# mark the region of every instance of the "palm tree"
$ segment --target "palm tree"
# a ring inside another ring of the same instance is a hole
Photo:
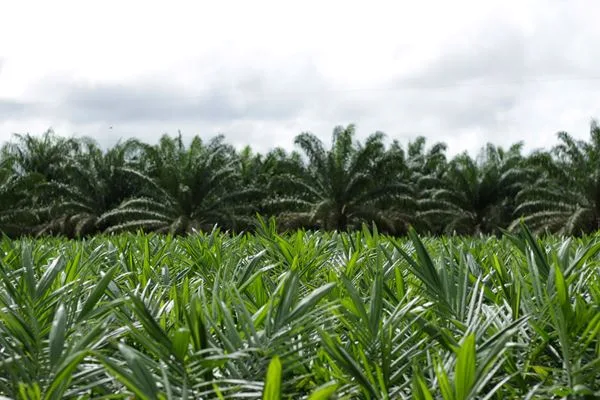
[[[412,189],[415,202],[416,213],[412,221],[413,226],[420,231],[425,231],[431,233],[440,233],[442,229],[440,222],[437,218],[431,218],[431,215],[423,214],[424,211],[428,211],[430,206],[432,196],[436,190],[444,185],[444,180],[448,165],[446,155],[447,145],[442,142],[438,142],[426,150],[426,138],[422,136],[418,136],[414,141],[410,141],[407,148],[407,167],[405,179],[409,182]]]
[[[524,158],[521,154],[523,143],[519,142],[513,145],[506,151],[502,148],[489,144],[483,149],[477,159],[471,158],[466,152],[457,156],[449,163],[447,171],[444,177],[444,186],[433,190],[431,199],[427,204],[428,210],[421,213],[421,216],[435,218],[442,222],[446,233],[455,232],[462,234],[498,233],[499,229],[507,226],[512,219],[514,210],[514,196],[527,183],[529,171],[523,165]]]
[[[426,142],[426,138],[422,136],[418,136],[414,141],[409,142],[408,147],[407,163],[410,169],[423,176],[436,174],[444,170],[444,167],[447,162],[446,152],[447,150],[447,144],[443,142],[437,142],[427,150],[425,149]]]
[[[20,236],[19,235],[32,233],[32,229],[38,222],[36,213],[32,204],[35,202],[36,186],[43,181],[43,176],[34,173],[26,174],[21,174],[16,172],[11,164],[11,160],[4,158],[0,158],[0,234],[5,234],[10,237]]]
[[[15,141],[9,142],[2,146],[2,158],[10,165],[9,172],[5,171],[6,176],[13,176],[8,180],[10,189],[6,190],[19,192],[27,198],[19,202],[20,216],[26,219],[18,218],[20,224],[27,224],[18,229],[31,233],[35,233],[46,225],[52,218],[49,212],[52,201],[52,193],[48,191],[47,183],[61,180],[64,176],[64,168],[68,158],[77,154],[80,150],[80,140],[73,138],[66,138],[56,135],[54,131],[49,129],[40,136],[36,136],[29,134],[14,134]],[[30,226],[35,222],[36,226]]]
[[[517,199],[518,203],[517,214],[522,219],[532,228],[537,231],[547,230],[564,234],[573,234],[588,233],[600,229],[600,128],[596,120],[592,120],[590,130],[590,142],[575,139],[566,132],[559,132],[557,135],[560,142],[550,153],[538,152],[531,157],[531,163],[537,167],[539,172],[537,179],[534,184],[525,187],[518,194]],[[517,226],[518,220],[512,224],[511,228]]]
[[[254,188],[257,190],[256,196],[252,201],[257,207],[257,212],[261,215],[269,215],[273,212],[271,200],[275,197],[280,196],[285,196],[290,188],[282,184],[276,185],[270,184],[281,175],[288,174],[297,174],[302,172],[303,168],[303,164],[300,154],[294,151],[290,153],[286,152],[283,148],[276,148],[269,151],[264,155],[259,153],[253,153],[250,146],[246,146],[239,154],[239,163],[241,182],[241,186]]]
[[[268,151],[265,155],[253,152],[250,146],[246,146],[239,154],[240,164],[240,171],[242,182],[246,185],[253,186],[251,185],[259,186],[265,190],[269,189],[269,185],[274,176],[281,174],[292,173],[300,173],[303,168],[303,162],[300,154],[295,151],[289,153],[284,149],[279,147]]]
[[[97,223],[110,225],[106,232],[113,232],[135,228],[180,234],[192,232],[194,230],[207,229],[216,224],[226,228],[237,229],[242,227],[255,208],[250,200],[257,195],[257,191],[240,186],[238,162],[233,148],[223,143],[223,136],[216,136],[206,146],[198,136],[194,137],[189,147],[185,147],[180,133],[175,139],[164,135],[156,146],[140,144],[143,150],[140,162],[140,171],[128,170],[131,177],[145,183],[147,188],[134,198],[127,200],[113,210],[103,215]]]
[[[45,225],[40,233],[60,233],[72,237],[93,234],[99,232],[109,227],[98,223],[101,217],[118,206],[123,201],[136,195],[141,189],[141,182],[129,178],[136,171],[132,169],[137,147],[137,142],[131,140],[124,143],[119,143],[105,153],[96,142],[85,137],[81,142],[85,150],[68,158],[63,168],[63,177],[59,180],[52,181],[47,184],[47,192],[52,194],[52,203],[50,207],[51,218]]]
[[[374,222],[382,228],[392,231],[401,230],[403,221],[397,220],[392,206],[400,207],[405,203],[412,202],[408,186],[398,180],[398,171],[404,167],[403,153],[396,148],[386,149],[383,142],[384,134],[380,132],[370,135],[363,144],[354,141],[355,125],[350,125],[345,128],[341,126],[336,127],[333,132],[331,150],[325,150],[320,139],[311,133],[305,132],[295,137],[295,144],[301,148],[308,159],[308,163],[298,172],[281,174],[275,177],[272,183],[271,188],[286,188],[282,191],[288,194],[274,199],[272,204],[280,207],[280,216],[287,226],[309,226],[344,231],[363,222]]]
[[[73,156],[79,152],[80,148],[80,140],[73,138],[66,138],[56,135],[54,131],[50,129],[40,136],[36,136],[29,134],[15,134],[16,142],[12,142],[6,143],[3,147],[3,152],[7,158],[11,158],[16,171],[23,174],[30,173],[40,174],[48,181],[61,179],[63,175],[63,167],[69,156]]]

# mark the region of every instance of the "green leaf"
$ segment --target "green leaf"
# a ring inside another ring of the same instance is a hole
[[[54,369],[58,366],[58,362],[62,354],[64,346],[66,326],[66,319],[67,317],[64,304],[60,304],[57,309],[52,323],[49,338],[50,361]]]
[[[95,307],[99,300],[105,292],[109,284],[112,280],[115,273],[119,266],[114,266],[102,277],[92,292],[88,297],[81,310],[77,319],[77,322],[82,322],[85,318],[90,312]]]
[[[184,360],[186,353],[187,355],[188,348],[190,341],[191,333],[189,329],[185,327],[180,327],[175,333],[173,339],[173,347],[175,354],[180,360]]]
[[[38,400],[42,399],[41,389],[38,383],[28,384],[19,381],[19,400]]]
[[[397,266],[394,270],[396,289],[396,295],[398,299],[402,299],[406,293],[405,283],[401,270]]]
[[[358,381],[363,388],[367,390],[369,394],[375,398],[379,397],[376,389],[365,373],[361,368],[360,364],[353,358],[339,342],[339,338],[331,337],[326,332],[321,332],[323,344],[328,353],[335,359],[337,365],[345,369],[352,377]]]
[[[475,382],[476,364],[475,339],[475,335],[470,332],[465,338],[457,353],[457,358],[455,368],[455,384],[456,400],[464,400],[468,399],[471,391]]]
[[[288,315],[284,323],[289,323],[294,320],[304,315],[307,310],[312,308],[324,297],[336,286],[335,283],[329,283],[317,289],[312,292],[307,296],[300,301],[297,305]]]
[[[47,389],[46,389],[44,398],[48,400],[57,400],[63,398],[64,393],[66,390],[73,377],[73,373],[79,364],[84,359],[87,353],[83,351],[71,355],[62,363],[59,370],[55,374]]]
[[[24,278],[31,298],[36,298],[36,280],[34,271],[33,258],[33,251],[30,243],[26,242],[22,248],[22,263],[25,270]]]
[[[109,373],[137,396],[141,400],[158,400],[152,392],[150,396],[147,394],[148,388],[136,381],[136,380],[129,371],[109,358],[100,354],[96,353],[96,356],[104,366]]]
[[[567,277],[570,276],[571,271],[576,271],[580,269],[587,260],[595,256],[600,250],[600,241],[591,245],[587,246],[579,258],[572,260],[572,262],[564,273]]]
[[[328,400],[335,393],[339,386],[339,383],[335,382],[336,381],[332,381],[322,385],[318,387],[309,395],[307,400]]]
[[[363,302],[359,295],[358,291],[356,289],[353,284],[345,275],[341,275],[340,277],[349,295],[355,310],[349,310],[357,314],[357,316],[363,320],[365,324],[369,324],[369,318]]]
[[[454,391],[451,386],[446,372],[443,365],[440,360],[435,360],[435,369],[436,375],[442,396],[446,400],[454,400],[455,396],[454,395]]]
[[[558,265],[554,265],[555,278],[554,280],[558,301],[563,311],[567,311],[569,308],[569,298],[567,285],[561,270]]]
[[[372,284],[370,302],[369,327],[373,336],[377,335],[378,330],[382,319],[383,303],[383,272],[379,269],[376,273],[375,278]],[[380,265],[379,261],[376,265]]]
[[[36,298],[40,298],[44,296],[49,288],[52,284],[61,270],[65,267],[66,263],[64,258],[61,256],[54,259],[47,268],[42,276],[39,281],[36,287]]]
[[[133,309],[137,317],[138,317],[144,328],[144,333],[167,351],[172,353],[172,343],[171,341],[153,315],[151,314],[143,300],[138,295],[131,295],[130,299],[132,300]]]
[[[291,269],[285,279],[285,282],[281,289],[281,295],[275,317],[275,328],[277,329],[281,328],[284,323],[288,318],[291,306],[297,294],[299,278],[297,272]]]
[[[413,370],[412,388],[413,394],[413,399],[418,400],[433,400],[433,397],[430,391],[420,370]]]
[[[136,351],[123,343],[119,343],[118,347],[120,352],[123,354],[128,366],[132,372],[137,389],[147,398],[153,400],[158,400],[157,395],[158,391],[155,378],[148,369],[147,363],[138,355]]]
[[[262,400],[280,400],[281,398],[282,365],[278,356],[274,356],[270,361],[265,380],[263,395]]]
[[[538,268],[542,267],[540,271],[544,280],[547,280],[550,270],[550,266],[548,262],[547,256],[545,252],[541,247],[538,242],[529,229],[526,225],[522,223],[521,225],[526,241],[529,245],[534,254],[537,264]]]

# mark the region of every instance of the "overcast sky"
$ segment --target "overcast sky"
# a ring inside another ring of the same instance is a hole
[[[311,130],[329,144],[333,127],[356,122],[359,139],[379,130],[404,143],[422,134],[431,143],[444,140],[452,154],[465,150],[474,152],[488,141],[506,146],[523,139],[527,149],[553,146],[557,131],[565,130],[579,138],[588,139],[590,118],[600,118],[600,0],[493,0],[347,1],[328,0],[280,1],[255,0],[185,1],[65,1],[0,1],[0,142],[6,142],[14,132],[38,134],[51,127],[61,135],[89,135],[108,147],[120,138],[137,137],[153,144],[164,133],[208,137],[221,133],[235,146],[250,144],[260,152],[279,145],[291,150],[295,134]]]

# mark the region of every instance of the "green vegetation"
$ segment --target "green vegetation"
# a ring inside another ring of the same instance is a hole
[[[464,153],[449,159],[443,142],[427,147],[425,138],[417,138],[405,147],[378,132],[357,142],[353,125],[334,128],[330,149],[311,133],[302,133],[294,140],[300,152],[275,149],[265,154],[255,154],[249,146],[239,152],[218,136],[206,141],[196,137],[186,146],[180,136],[163,136],[155,146],[132,139],[104,151],[90,138],[63,138],[50,131],[41,136],[17,135],[0,149],[0,395],[19,400],[106,398],[139,399],[253,398],[262,399],[495,399],[600,398],[600,197],[600,127],[592,121],[589,142],[577,141],[563,131],[555,148],[523,155],[521,142],[504,149],[488,143],[476,158]]]
[[[172,399],[218,398],[295,399],[416,399],[597,398],[600,394],[600,247],[599,237],[561,238],[550,236],[537,240],[523,224],[513,234],[486,238],[461,237],[421,238],[412,229],[404,239],[385,236],[366,226],[352,233],[298,231],[281,235],[274,221],[258,223],[253,232],[235,235],[214,231],[185,236],[127,233],[75,241],[53,237],[0,241],[0,394],[15,399],[103,398]]]
[[[361,142],[356,140],[354,126],[335,127],[329,149],[312,133],[302,133],[294,139],[298,151],[287,152],[279,148],[258,155],[249,147],[238,151],[218,136],[206,141],[197,136],[187,145],[180,136],[163,136],[155,145],[129,140],[104,151],[90,138],[65,138],[48,131],[43,136],[17,135],[0,149],[0,231],[11,237],[57,235],[71,238],[138,230],[179,234],[209,230],[215,225],[234,233],[251,230],[255,216],[276,217],[281,230],[301,228],[346,231],[375,223],[382,233],[403,236],[411,225],[421,234],[498,234],[504,229],[513,230],[523,219],[535,233],[547,232],[574,235],[590,234],[600,228],[600,127],[592,121],[589,141],[577,141],[564,131],[558,134],[559,143],[552,149],[523,154],[521,142],[504,149],[488,143],[476,158],[464,153],[449,159],[444,142],[427,147],[425,138],[418,137],[404,148],[397,140],[387,144],[384,133],[376,132]]]

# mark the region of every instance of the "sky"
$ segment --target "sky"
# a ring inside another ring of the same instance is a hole
[[[588,139],[591,118],[600,118],[600,2],[596,0],[470,0],[370,1],[306,0],[299,2],[266,0],[170,1],[137,0],[71,1],[0,0],[0,143],[10,140],[14,133],[40,134],[50,128],[62,136],[90,136],[106,147],[132,136],[154,144],[162,134],[209,137],[224,133],[227,141],[239,147],[249,144],[261,153],[277,146],[292,150],[295,135],[309,131],[329,145],[334,126],[355,124],[359,141],[378,130],[403,144],[425,135],[430,146],[439,141],[447,143],[449,155],[464,151],[475,154],[487,141],[504,147],[523,140],[526,149],[549,148],[557,143],[557,131],[567,131],[577,138]]]

